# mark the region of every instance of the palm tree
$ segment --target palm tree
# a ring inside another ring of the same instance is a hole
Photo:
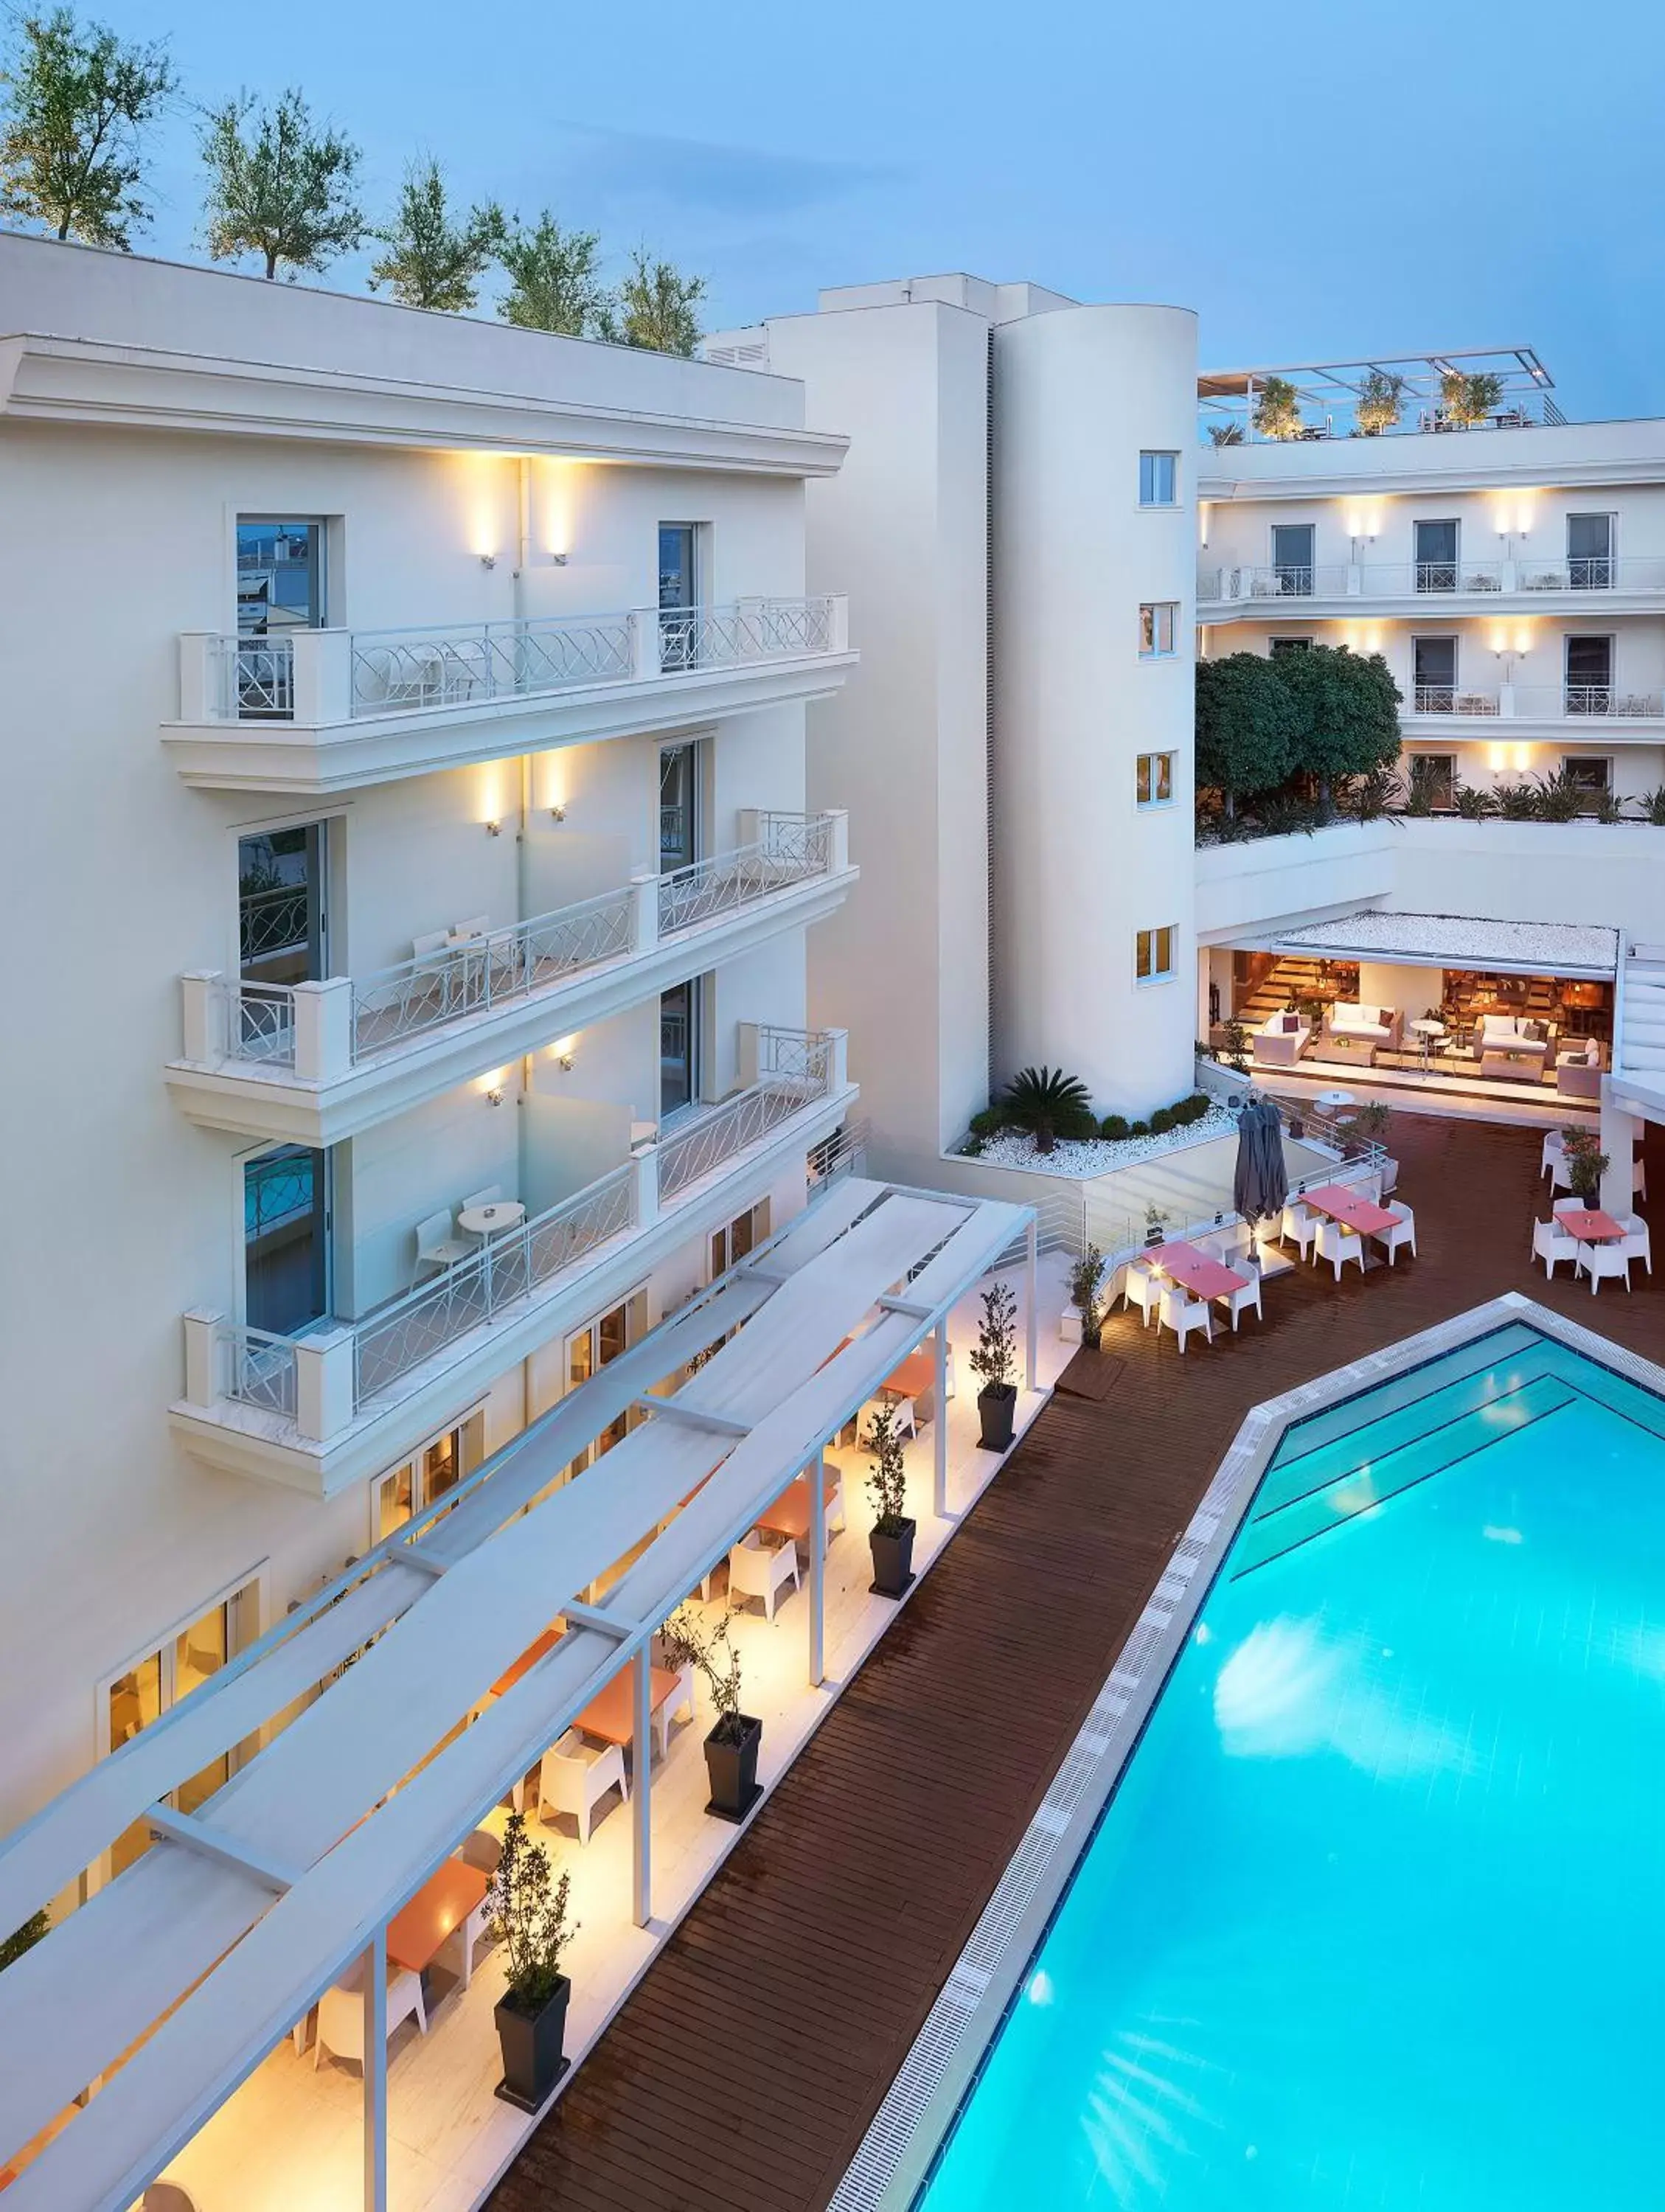
[[[1097,1133],[1089,1091],[1079,1079],[1044,1066],[1023,1069],[1007,1085],[1002,1103],[1008,1123],[1031,1134],[1038,1153],[1051,1153],[1058,1137],[1091,1137]]]

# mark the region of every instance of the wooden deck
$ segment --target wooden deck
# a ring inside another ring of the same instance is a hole
[[[825,2203],[1245,1411],[1257,1401],[1514,1287],[1652,1357],[1665,1354],[1665,1274],[1591,1292],[1563,1272],[1553,1285],[1528,1264],[1529,1221],[1549,1212],[1536,1133],[1401,1114],[1389,1141],[1401,1161],[1400,1194],[1416,1206],[1421,1257],[1342,1281],[1300,1271],[1267,1284],[1266,1322],[1178,1354],[1174,1340],[1120,1315],[1105,1329],[1105,1350],[1126,1363],[1103,1402],[1060,1393],[840,1701],[742,1844],[489,2200],[493,2211],[813,2212]],[[1665,1133],[1650,1130],[1647,1170],[1655,1194],[1665,1192]]]

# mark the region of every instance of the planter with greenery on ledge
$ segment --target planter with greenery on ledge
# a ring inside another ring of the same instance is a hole
[[[905,1514],[905,1455],[894,1408],[888,1405],[874,1416],[868,1430],[867,1448],[875,1459],[866,1480],[877,1515],[869,1539],[873,1566],[872,1594],[899,1600],[915,1580],[911,1565],[917,1523]]]
[[[1079,1341],[1085,1350],[1101,1349],[1103,1314],[1099,1297],[1108,1262],[1097,1245],[1090,1247],[1072,1268],[1069,1287],[1069,1307],[1060,1317],[1060,1334],[1064,1341]]]
[[[552,1882],[548,1850],[527,1839],[525,1815],[515,1812],[507,1823],[501,1859],[485,1900],[493,1927],[507,1949],[507,1966],[506,1993],[494,2008],[504,2073],[495,2095],[528,2113],[542,2109],[568,2069],[562,2045],[571,1984],[559,1966],[561,1954],[577,1929],[567,1921],[570,1877],[565,1871]]]
[[[1015,1425],[1016,1388],[1016,1297],[1006,1284],[997,1281],[983,1293],[978,1344],[970,1355],[970,1366],[982,1384],[978,1395],[981,1449],[1004,1453],[1012,1444]]]
[[[704,1810],[711,1816],[737,1825],[744,1820],[763,1793],[756,1778],[762,1735],[762,1720],[741,1711],[741,1662],[731,1639],[727,1613],[708,1632],[699,1617],[685,1604],[665,1623],[661,1632],[668,1664],[675,1669],[690,1662],[705,1680],[718,1717],[703,1742],[710,1796]]]

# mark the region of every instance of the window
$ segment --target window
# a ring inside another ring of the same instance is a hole
[[[442,1434],[374,1486],[374,1510],[372,1531],[373,1543],[389,1535],[452,1489],[478,1463],[483,1423],[477,1418]]]
[[[714,1232],[710,1239],[710,1263],[708,1280],[714,1281],[731,1267],[738,1264],[769,1236],[769,1201],[766,1197],[739,1215],[726,1226]]]
[[[1450,753],[1419,753],[1410,756],[1408,769],[1410,795],[1418,805],[1424,800],[1436,811],[1449,811],[1454,806],[1457,777],[1456,755]]]
[[[243,1179],[244,1319],[249,1328],[278,1337],[301,1334],[330,1311],[332,1162],[330,1152],[283,1145],[244,1160]]]
[[[1139,754],[1136,765],[1136,804],[1141,807],[1169,805],[1173,799],[1173,769],[1175,756],[1170,752]]]
[[[1176,634],[1178,609],[1176,603],[1141,604],[1139,610],[1139,650],[1140,657],[1171,657],[1176,650]]]
[[[567,1395],[576,1390],[622,1354],[645,1331],[646,1295],[639,1290],[569,1336],[565,1345]],[[568,1474],[577,1475],[614,1447],[629,1431],[632,1419],[628,1409],[619,1414],[569,1463]]]
[[[1414,586],[1418,592],[1455,592],[1458,580],[1458,522],[1454,519],[1414,522],[1413,529],[1414,548]]]
[[[1309,651],[1314,641],[1309,636],[1295,637],[1273,637],[1269,641],[1270,653],[1274,658],[1283,654]]]
[[[1455,711],[1458,641],[1455,636],[1419,636],[1413,639],[1413,712],[1423,714],[1449,714]]]
[[[1316,525],[1273,525],[1271,537],[1274,587],[1279,595],[1311,596],[1315,589]]]
[[[210,1677],[258,1633],[258,1583],[252,1579],[219,1598],[197,1617],[137,1657],[105,1686],[100,1698],[104,1752],[118,1750]],[[170,1800],[180,1812],[193,1812],[227,1780],[240,1755],[235,1751],[218,1757],[171,1792]],[[142,1819],[118,1838],[110,1848],[110,1871],[112,1877],[134,1863],[149,1845],[149,1824]]]
[[[319,628],[325,622],[325,526],[321,521],[239,517],[237,526],[238,633],[244,637],[276,635],[295,628]]]
[[[1607,714],[1613,711],[1613,653],[1614,639],[1609,635],[1567,635],[1565,641],[1565,711],[1569,714]]]
[[[695,977],[663,993],[660,999],[660,1118],[662,1121],[689,1109],[699,1098],[702,994],[701,979]]]
[[[1563,756],[1562,765],[1564,772],[1583,796],[1594,802],[1604,798],[1611,792],[1613,763],[1610,758],[1585,756]]]
[[[697,611],[703,595],[700,559],[700,526],[693,523],[660,523],[658,533],[659,554],[658,569],[661,668],[668,671],[695,666],[701,658]]]
[[[1142,451],[1139,459],[1139,502],[1141,507],[1173,507],[1178,502],[1177,480],[1179,456],[1176,452]]]
[[[691,865],[701,857],[701,793],[704,746],[699,741],[664,747],[660,753],[659,827],[659,831],[660,872],[670,873]]]
[[[1569,588],[1575,590],[1611,589],[1615,581],[1613,556],[1614,517],[1610,514],[1569,514],[1566,519],[1568,576]]]
[[[1142,983],[1171,979],[1173,975],[1176,927],[1170,926],[1136,932],[1136,980]]]

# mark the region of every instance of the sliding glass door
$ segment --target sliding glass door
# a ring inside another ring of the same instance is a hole
[[[245,1320],[249,1328],[282,1337],[301,1334],[330,1312],[331,1158],[328,1151],[285,1145],[245,1161],[243,1191]]]

